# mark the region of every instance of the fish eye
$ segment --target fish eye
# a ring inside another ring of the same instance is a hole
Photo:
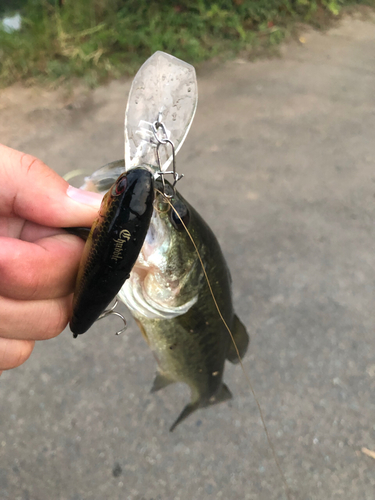
[[[172,205],[175,210],[171,209],[170,212],[170,220],[172,224],[176,230],[180,231],[184,230],[184,225],[188,227],[190,219],[190,214],[188,209],[186,205],[179,201]]]
[[[111,192],[112,196],[118,196],[122,194],[125,190],[127,186],[127,179],[125,176],[121,176],[116,182],[113,186]]]

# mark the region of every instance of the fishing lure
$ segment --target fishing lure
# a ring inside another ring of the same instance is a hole
[[[103,199],[98,216],[94,222],[84,248],[76,283],[73,302],[73,315],[69,326],[75,337],[86,332],[99,317],[116,295],[128,277],[142,247],[149,225],[153,209],[154,191],[153,176],[146,168],[138,167],[121,175],[116,181]]]

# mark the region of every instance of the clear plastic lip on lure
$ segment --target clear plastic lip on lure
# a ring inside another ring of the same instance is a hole
[[[166,172],[173,159],[173,149],[176,156],[183,143],[189,130],[196,111],[198,95],[196,75],[193,66],[175,57],[161,51],[157,51],[142,65],[134,78],[129,95],[125,115],[125,165],[123,160],[118,160],[105,165],[86,177],[81,189],[105,193],[124,170],[129,170],[141,164],[147,166],[155,173],[160,170]],[[174,144],[170,148],[170,143],[160,144],[160,140],[167,139]],[[155,124],[160,124],[159,128],[156,127],[159,141],[155,135]]]
[[[155,135],[155,126],[160,140],[167,139],[173,143],[175,154],[179,151],[190,128],[197,107],[197,83],[195,71],[193,66],[175,57],[157,50],[140,68],[132,83],[125,114],[125,169],[129,170],[141,164],[146,164],[155,172],[160,170],[166,172],[172,160],[172,152],[168,144],[158,145],[159,160],[157,154],[158,141]]]

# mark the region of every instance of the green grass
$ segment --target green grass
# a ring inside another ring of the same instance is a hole
[[[53,0],[7,0],[9,5],[20,7],[23,20],[21,32],[7,33],[0,29],[0,86],[5,86],[21,80],[28,82],[43,81],[61,81],[74,77],[82,77],[90,86],[109,78],[132,73],[156,50],[163,50],[194,64],[216,56],[228,57],[237,53],[277,45],[292,28],[296,20],[318,25],[339,14],[343,6],[355,3],[375,4],[375,0],[364,2],[345,0],[186,0],[164,2],[151,0],[65,0],[62,6]]]

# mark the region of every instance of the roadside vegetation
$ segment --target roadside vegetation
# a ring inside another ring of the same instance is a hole
[[[106,79],[134,73],[145,60],[156,50],[164,50],[193,64],[215,57],[231,57],[241,52],[250,57],[262,51],[275,47],[288,35],[294,32],[297,23],[303,22],[322,28],[339,15],[343,7],[360,3],[375,6],[375,0],[360,1],[348,0],[183,0],[175,1],[133,0],[1,0],[0,17],[18,12],[22,15],[22,26],[20,31],[8,32],[0,27],[0,86],[6,86],[21,80],[29,84],[38,81],[59,83],[72,77],[80,77],[93,86]]]

